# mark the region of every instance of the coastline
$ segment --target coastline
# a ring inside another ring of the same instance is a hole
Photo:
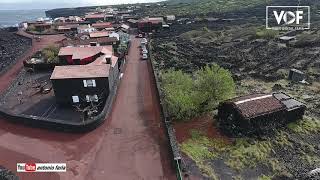
[[[48,9],[36,9],[34,10],[0,10],[0,28],[16,27],[20,24],[19,23],[26,21],[34,21],[42,17],[46,17],[45,11]]]

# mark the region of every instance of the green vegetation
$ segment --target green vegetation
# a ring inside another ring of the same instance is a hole
[[[51,45],[52,46],[49,46],[43,49],[42,52],[43,55],[47,63],[51,64],[58,63],[59,63],[59,59],[58,56],[59,52],[59,48],[55,46]]]
[[[291,123],[287,127],[296,133],[307,134],[320,132],[320,121],[316,119],[308,117],[306,117],[300,121]]]
[[[164,91],[165,95],[165,102],[167,103],[169,112],[176,120],[187,120],[199,115],[204,112],[208,112],[213,110],[217,107],[218,103],[232,97],[235,93],[235,85],[230,72],[216,65],[210,67],[208,66],[195,72],[194,79],[189,74],[179,71],[170,70],[166,72],[161,76],[162,80],[162,87]]]
[[[219,13],[234,11],[252,7],[266,3],[266,0],[194,0],[192,1],[187,1],[185,4],[185,1],[181,2],[182,1],[171,1],[171,5],[166,7],[161,7],[153,9],[147,12],[147,14],[158,15],[163,15],[172,14],[182,16],[182,15],[201,14],[206,14],[210,12],[214,12]]]
[[[203,166],[208,167],[211,160],[219,159],[223,159],[227,166],[234,170],[240,172],[245,169],[250,168],[254,168],[258,165],[264,165],[271,168],[273,173],[272,175],[282,174],[290,178],[291,174],[287,172],[286,168],[278,159],[274,157],[274,148],[278,146],[285,147],[290,147],[287,139],[283,140],[289,135],[284,132],[278,132],[275,138],[268,138],[265,140],[258,140],[251,138],[237,138],[234,143],[230,144],[218,138],[209,138],[200,132],[196,130],[191,130],[191,138],[187,140],[181,144],[181,150],[192,159],[195,161],[201,171],[203,171]],[[317,162],[314,157],[309,157],[309,161]],[[261,176],[260,179],[265,179],[270,178],[269,176]],[[233,177],[239,179],[242,177]]]
[[[34,32],[36,31],[36,29],[34,25],[30,25],[29,27],[28,25],[27,31]]]
[[[214,171],[207,162],[204,161],[209,160],[215,159],[219,154],[217,153],[222,151],[226,145],[225,143],[219,140],[210,140],[199,132],[195,130],[191,132],[192,138],[181,144],[181,150],[195,161],[200,170],[211,178],[214,179],[218,179],[215,174]]]
[[[181,34],[180,37],[186,40],[188,40],[194,43],[208,44],[209,43],[213,42],[217,43],[221,43],[225,37],[224,33],[222,32],[217,32],[209,30],[207,27],[203,27],[202,29],[198,30],[194,30]]]
[[[303,160],[309,164],[310,165],[315,166],[313,165],[318,165],[320,164],[320,160],[319,156],[315,155],[311,155],[305,154],[302,156],[302,160]]]
[[[279,33],[279,31],[272,30],[266,29],[264,28],[266,27],[261,27],[263,28],[258,28],[256,31],[256,36],[257,38],[266,39],[271,40],[269,39],[274,39]]]
[[[297,47],[307,47],[311,46],[315,44],[318,44],[320,41],[320,33],[318,32],[313,34],[305,33],[304,33],[297,35],[297,41],[294,45]]]
[[[261,176],[257,179],[260,180],[272,180],[272,177],[264,175],[262,176]]]
[[[230,147],[227,153],[228,155],[229,153],[226,164],[234,169],[239,170],[241,170],[246,167],[254,168],[257,164],[258,163],[264,163],[268,160],[272,147],[271,142],[267,141],[256,141],[251,143],[250,144],[248,140],[244,139],[237,139],[237,140],[234,146]]]

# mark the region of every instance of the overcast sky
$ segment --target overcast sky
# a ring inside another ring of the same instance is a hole
[[[160,0],[0,0],[0,9],[3,10],[5,9],[10,10],[34,9],[47,9],[67,7],[92,6],[90,5],[106,5],[119,4],[136,3],[155,2],[162,1]]]

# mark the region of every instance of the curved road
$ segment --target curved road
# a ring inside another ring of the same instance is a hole
[[[159,111],[159,102],[156,95],[155,83],[152,74],[150,64],[146,61],[140,61],[139,44],[138,40],[133,38],[132,45],[130,49],[128,59],[123,78],[120,84],[111,115],[107,118],[105,123],[94,131],[84,134],[68,134],[27,127],[17,124],[13,124],[0,118],[0,164],[16,172],[16,163],[31,162],[40,162],[67,163],[67,173],[16,173],[23,180],[94,180],[142,180],[175,179],[175,175],[170,163],[168,144],[160,118]],[[21,61],[0,77],[0,92],[5,89],[21,67]]]

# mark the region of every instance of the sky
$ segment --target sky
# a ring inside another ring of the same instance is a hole
[[[162,1],[160,0],[0,0],[0,10],[20,10],[27,9],[25,10],[36,9],[51,9],[56,8],[75,7],[83,6],[104,5],[123,4],[134,3],[138,3],[155,2]]]

